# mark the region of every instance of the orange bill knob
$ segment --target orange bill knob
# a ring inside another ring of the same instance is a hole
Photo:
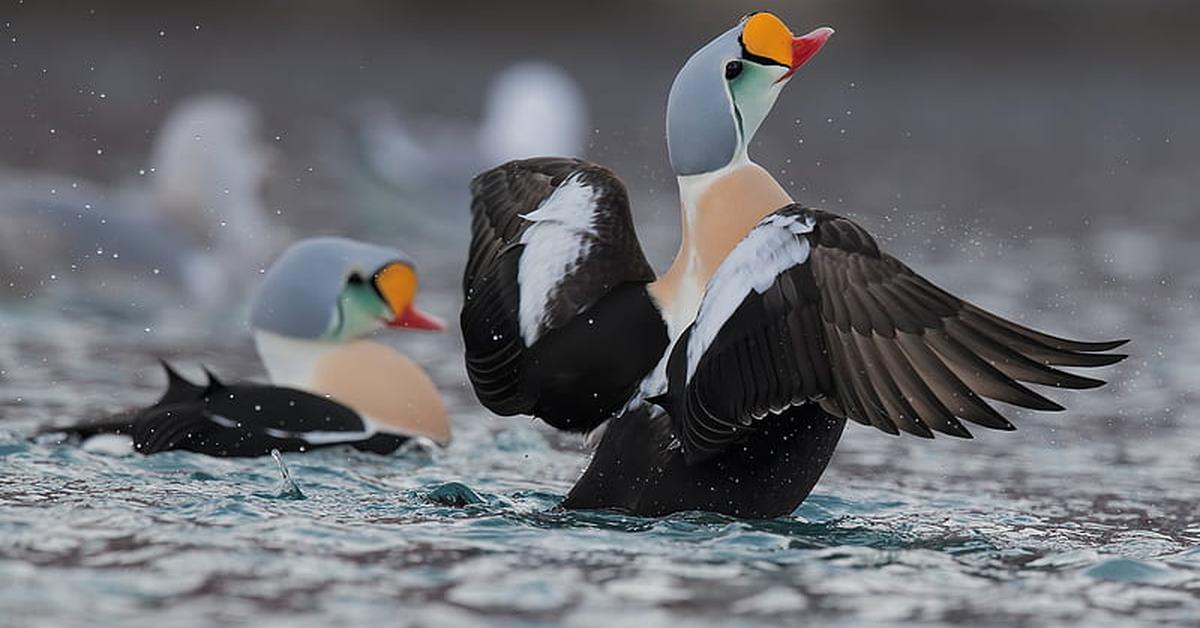
[[[418,285],[416,271],[408,263],[396,262],[386,266],[375,274],[374,281],[375,286],[393,313],[393,318],[386,320],[387,327],[440,331],[445,328],[444,323],[435,316],[422,311],[413,304]]]
[[[774,14],[767,12],[758,12],[747,18],[742,30],[741,40],[745,51],[752,55],[772,61],[786,67],[793,67],[793,34],[783,22]]]

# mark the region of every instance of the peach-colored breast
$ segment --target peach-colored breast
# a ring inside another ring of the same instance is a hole
[[[695,223],[692,229],[695,240],[694,244],[701,264],[700,270],[705,284],[726,257],[760,220],[769,214],[791,203],[792,199],[768,172],[756,164],[749,164],[713,182],[700,197],[695,213]]]
[[[357,340],[346,344],[321,357],[312,376],[312,388],[370,417],[382,428],[406,435],[425,437],[444,445],[451,440],[450,422],[442,397],[427,373],[417,364],[391,347],[373,341]]]
[[[688,309],[683,315],[690,321],[694,316],[700,293],[720,264],[763,217],[793,202],[791,197],[766,170],[754,163],[750,163],[714,180],[697,196],[695,207],[683,209],[684,233],[680,250],[670,268],[649,288],[663,310]]]

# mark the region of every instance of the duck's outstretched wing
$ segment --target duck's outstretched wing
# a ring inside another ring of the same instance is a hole
[[[1111,365],[1126,356],[1104,353],[1126,342],[1078,342],[1040,333],[999,317],[947,293],[881,250],[867,232],[849,219],[792,205],[767,216],[727,258],[708,284],[696,321],[683,333],[668,361],[668,393],[656,400],[670,413],[673,427],[689,460],[699,460],[721,451],[769,416],[797,404],[818,403],[828,412],[895,434],[902,430],[926,438],[936,432],[970,438],[960,419],[998,430],[1015,429],[984,397],[1036,410],[1063,410],[1062,406],[1029,389],[1021,382],[1076,389],[1096,388],[1104,382],[1058,370],[1053,366],[1092,367]]]
[[[662,318],[644,286],[656,278],[637,241],[625,188],[610,170],[577,159],[541,158],[509,162],[477,176],[472,183],[472,241],[463,281],[464,301],[461,317],[468,373],[480,402],[500,415],[530,414],[564,430],[586,431],[602,422],[625,403],[644,374],[654,366],[668,342]]]

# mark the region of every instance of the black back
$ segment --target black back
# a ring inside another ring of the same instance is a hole
[[[249,457],[269,454],[272,449],[283,451],[305,451],[319,447],[364,441],[370,438],[360,417],[353,410],[331,400],[292,388],[245,383],[226,385],[215,381],[204,393],[195,399],[154,407],[137,419],[132,432],[135,449],[143,454],[179,449],[221,457]]]
[[[149,407],[64,429],[51,430],[83,439],[102,433],[126,434],[132,437],[135,450],[145,455],[172,450],[182,450],[222,457],[249,457],[267,455],[274,449],[281,451],[303,451],[335,445],[351,445],[361,450],[384,454],[393,452],[409,439],[401,435],[366,432],[366,424],[355,411],[332,400],[293,388],[249,383],[225,384],[210,373],[208,386],[200,386],[186,380],[164,363],[168,378],[168,388],[159,401]]]

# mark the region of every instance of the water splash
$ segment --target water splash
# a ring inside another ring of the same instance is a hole
[[[428,493],[428,498],[430,502],[446,506],[461,507],[483,503],[483,499],[467,486],[457,482],[450,482],[437,487]]]
[[[270,454],[275,463],[280,476],[280,480],[275,490],[273,497],[277,499],[294,500],[304,500],[306,498],[293,478],[290,471],[279,450],[272,448]]]

